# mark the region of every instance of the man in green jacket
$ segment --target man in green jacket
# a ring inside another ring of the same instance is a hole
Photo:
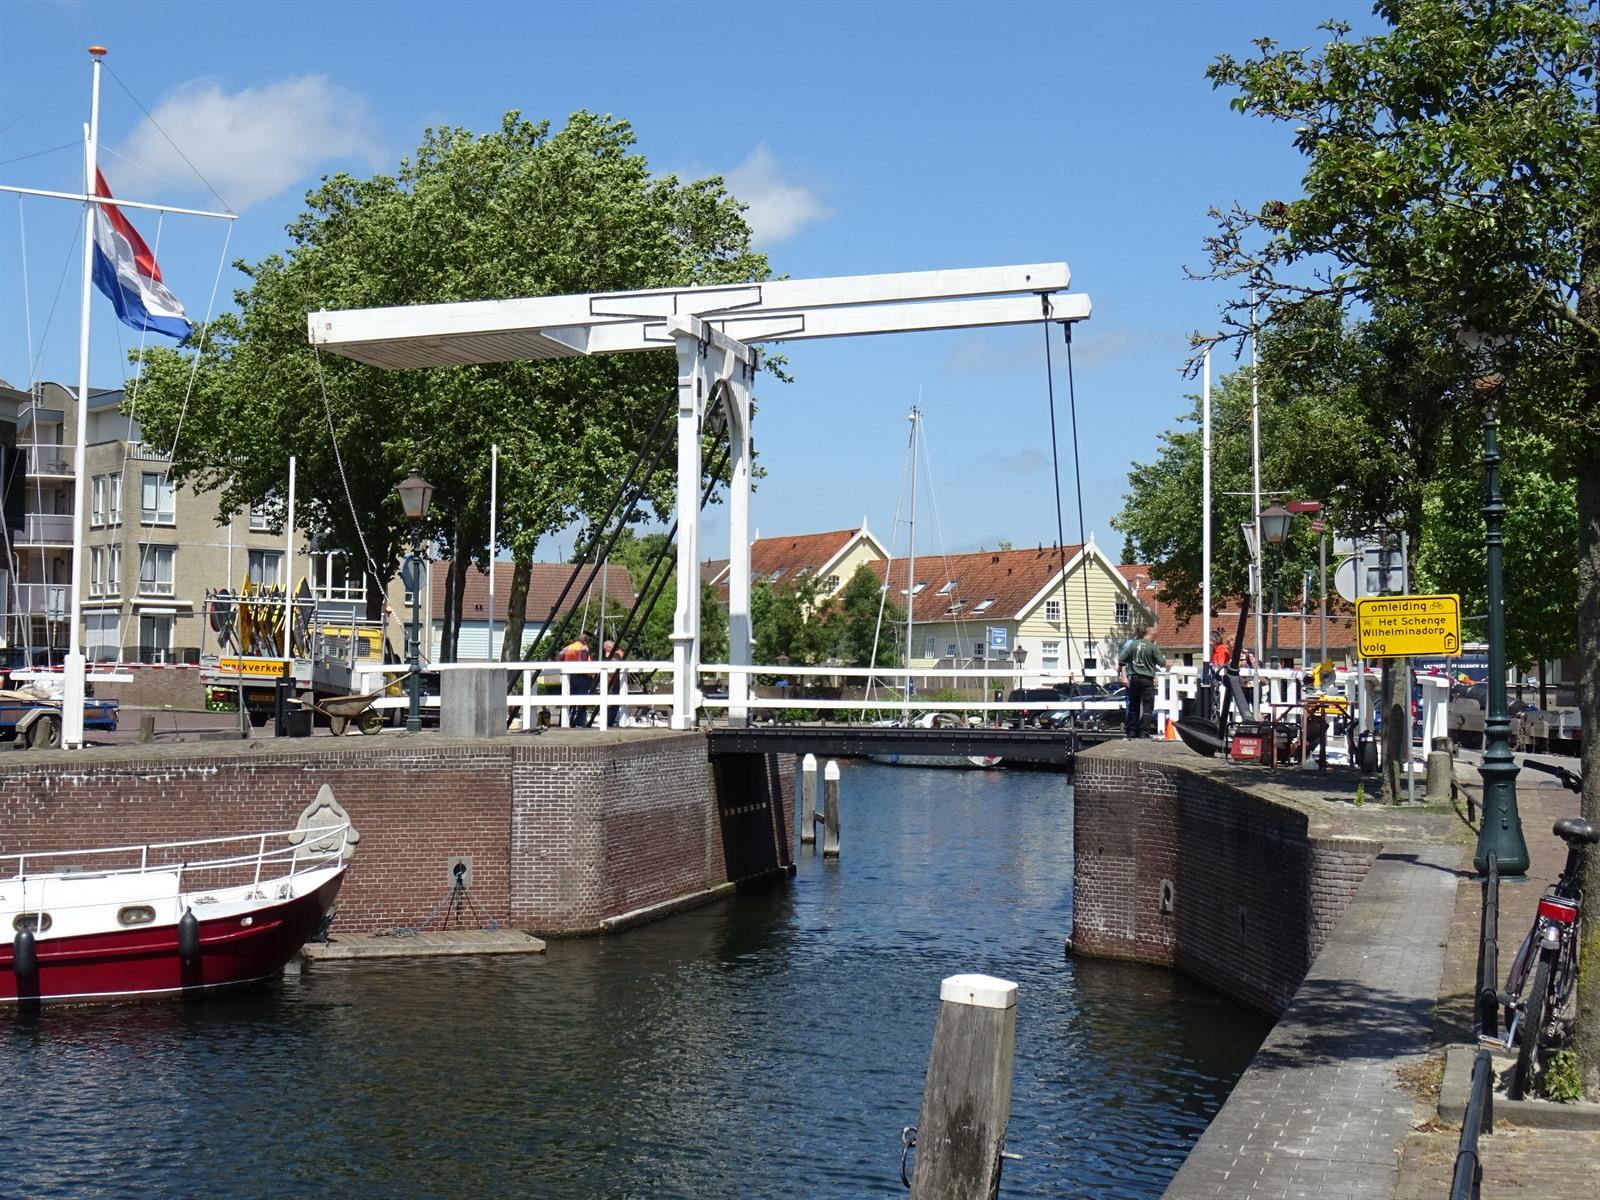
[[[1140,736],[1143,716],[1146,709],[1153,702],[1155,678],[1158,671],[1166,666],[1166,661],[1159,647],[1152,641],[1147,639],[1148,626],[1140,625],[1135,628],[1134,636],[1123,648],[1119,656],[1120,674],[1126,689],[1127,705],[1125,720],[1125,736],[1130,739]]]

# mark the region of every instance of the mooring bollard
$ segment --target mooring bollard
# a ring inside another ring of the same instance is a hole
[[[1454,787],[1453,760],[1448,749],[1434,749],[1427,755],[1426,772],[1425,801],[1430,804],[1445,804],[1451,801]]]
[[[990,976],[973,974],[948,977],[942,981],[938,1013],[915,1140],[915,1161],[910,1184],[910,1200],[969,1200],[997,1195],[1011,1101],[1016,1015],[1017,984]]]
[[[836,761],[829,759],[824,770],[824,815],[825,825],[823,851],[824,858],[840,856],[840,772]]]
[[[135,739],[140,744],[153,742],[155,737],[155,715],[150,713],[141,714],[139,729]]]
[[[801,790],[800,839],[802,844],[814,844],[816,840],[815,821],[817,810],[817,761],[814,754],[807,753],[801,761]]]

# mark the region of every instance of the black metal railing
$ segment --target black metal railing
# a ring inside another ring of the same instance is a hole
[[[1499,1037],[1498,946],[1499,873],[1497,854],[1492,849],[1487,856],[1483,893],[1478,970],[1476,1030],[1479,1039]]]
[[[1464,1115],[1449,1200],[1480,1200],[1483,1171],[1478,1148],[1479,1137],[1493,1132],[1493,1064],[1489,1051],[1480,1049],[1474,1060],[1469,1098]]]

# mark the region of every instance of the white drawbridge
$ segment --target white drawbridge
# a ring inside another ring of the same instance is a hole
[[[730,445],[729,554],[729,666],[751,666],[750,565],[751,399],[759,358],[751,343],[1037,323],[1072,323],[1090,317],[1089,297],[1067,291],[1071,275],[1065,262],[1017,266],[842,277],[310,313],[307,326],[311,344],[351,359],[392,369],[523,361],[674,348],[678,360],[677,596],[673,627],[674,667],[673,728],[692,728],[700,705],[699,499],[702,485],[701,426],[714,400],[721,398],[728,416]],[[729,717],[736,724],[748,719],[749,672],[736,670],[729,675]]]

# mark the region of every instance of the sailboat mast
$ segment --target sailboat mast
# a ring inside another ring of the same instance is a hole
[[[920,407],[914,406],[909,417],[912,424],[908,550],[905,660],[906,664],[905,707],[905,718],[908,722],[911,717],[911,699],[913,692],[912,667],[912,652],[914,621],[915,583],[915,545],[917,486],[917,472],[919,455]]]
[[[94,239],[96,214],[93,201],[85,200],[81,291],[78,407],[75,436],[70,593],[69,647],[64,663],[62,727],[63,746],[72,750],[83,745],[86,662],[81,647],[83,559],[85,555],[82,518],[86,499],[85,460],[88,415],[90,331]],[[90,122],[86,128],[86,154],[85,197],[96,194],[97,155],[101,70],[105,47],[91,45],[92,77]]]

